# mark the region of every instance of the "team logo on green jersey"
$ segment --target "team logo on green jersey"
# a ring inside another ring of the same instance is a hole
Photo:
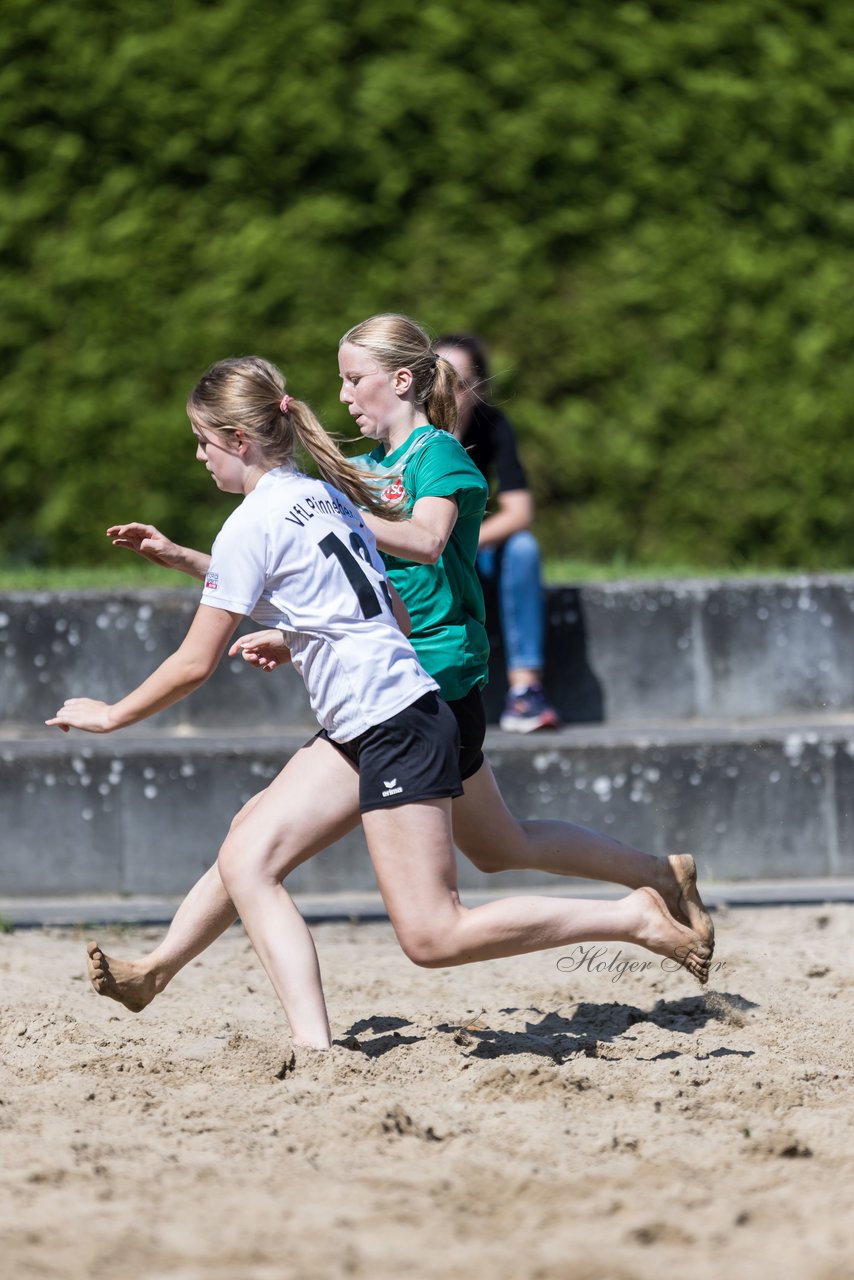
[[[397,476],[382,490],[381,495],[382,500],[390,504],[397,503],[406,500],[408,496],[401,476]]]

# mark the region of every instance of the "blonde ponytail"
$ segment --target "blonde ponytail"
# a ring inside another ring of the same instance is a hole
[[[297,442],[312,459],[324,480],[336,487],[357,506],[386,519],[400,519],[403,513],[382,503],[377,490],[377,482],[354,466],[343,454],[333,438],[326,432],[308,405],[285,392],[285,378],[277,367],[257,356],[222,360],[207,370],[188,397],[187,412],[193,426],[203,432],[213,432],[226,437],[238,430],[257,444],[270,467],[294,465]]]
[[[378,490],[378,481],[352,464],[343,454],[334,439],[323,427],[309,407],[303,402],[291,400],[290,416],[294,430],[301,446],[313,460],[323,478],[343,493],[358,507],[384,519],[395,520],[402,518],[403,512],[397,508],[391,507],[381,500]]]
[[[432,424],[453,434],[458,426],[458,410],[455,391],[459,378],[455,367],[445,358],[437,354],[433,383],[426,402],[427,417]]]

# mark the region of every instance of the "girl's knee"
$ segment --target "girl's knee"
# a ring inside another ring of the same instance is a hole
[[[398,940],[403,951],[409,960],[417,966],[430,969],[444,967],[451,963],[447,946],[434,932],[422,927],[411,927],[407,929],[396,929]]]
[[[231,894],[235,887],[240,885],[242,878],[241,872],[245,869],[246,861],[245,857],[241,857],[240,843],[236,836],[235,828],[233,824],[228,836],[219,850],[217,861],[217,868],[224,887]]]
[[[280,858],[278,846],[261,844],[244,839],[242,830],[238,826],[230,831],[219,852],[217,865],[222,882],[229,893],[260,881],[281,880],[283,876],[276,873]]]
[[[227,889],[260,881],[281,883],[306,857],[306,847],[297,833],[287,827],[277,827],[241,819],[240,815],[232,825],[219,853],[217,864],[221,878]]]

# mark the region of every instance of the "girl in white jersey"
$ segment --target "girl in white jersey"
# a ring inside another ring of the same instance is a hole
[[[409,805],[409,784],[401,791],[402,768],[397,760],[382,772],[379,797],[365,786],[365,763],[328,734],[299,753],[269,788],[246,807],[223,846],[217,865],[193,888],[172,925],[171,962],[156,973],[106,959],[94,943],[90,948],[95,988],[134,1009],[143,1008],[189,958],[203,949],[239,912],[289,1016],[298,1043],[329,1043],[318,1034],[319,1019],[310,1016],[323,1000],[298,985],[314,976],[307,963],[298,974],[293,957],[311,952],[306,930],[297,948],[298,919],[279,882],[293,867],[353,827],[360,808],[369,848],[389,913],[405,952],[419,964],[441,966],[586,940],[635,941],[663,954],[676,955],[704,981],[711,951],[695,929],[677,922],[654,890],[642,889],[618,903],[526,898],[465,910],[457,897],[448,799],[438,797]],[[388,377],[405,403],[423,409],[407,369]],[[141,548],[149,526],[119,526],[110,531],[116,541]],[[185,568],[199,575],[207,565],[199,553],[186,552]],[[355,805],[353,765],[362,771],[359,804]],[[253,639],[244,637],[232,650],[252,653]],[[229,599],[234,607],[248,605],[250,592]],[[233,424],[241,419],[234,404],[225,418]],[[221,574],[217,566],[219,539],[210,570]],[[445,782],[443,796],[460,795]],[[69,723],[66,707],[55,722]],[[395,806],[392,822],[388,810],[373,805]],[[300,653],[297,633],[293,653]],[[289,627],[281,626],[287,642]]]
[[[285,393],[283,375],[265,361],[253,358],[220,362],[204,375],[187,401],[198,457],[223,491],[244,494],[244,500],[224,524],[214,544],[199,607],[183,644],[138,688],[113,705],[87,698],[70,698],[46,724],[101,733],[127,727],[185,697],[213,672],[241,620],[248,614],[282,634],[323,730],[279,776],[281,795],[300,790],[304,769],[335,782],[323,760],[342,769],[348,782],[358,767],[361,811],[386,810],[375,822],[370,837],[382,851],[401,816],[414,809],[413,839],[421,828],[419,802],[445,803],[460,792],[457,724],[397,624],[406,617],[358,509],[381,510],[371,487],[338,451],[308,408]],[[300,1042],[327,1045],[329,1031],[313,944],[277,877],[248,901],[237,891],[243,921],[268,972],[268,919],[286,940],[293,964],[287,973],[270,972]],[[294,454],[297,440],[311,454],[326,480],[313,480],[295,469]]]

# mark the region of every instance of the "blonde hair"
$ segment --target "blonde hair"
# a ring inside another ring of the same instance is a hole
[[[411,318],[397,313],[384,313],[369,318],[350,329],[340,340],[339,347],[349,343],[367,350],[389,375],[402,368],[409,369],[413,376],[413,389],[416,403],[424,404],[428,420],[437,427],[452,432],[456,429],[458,418],[454,389],[458,381],[456,370],[448,360],[437,354],[426,332]]]
[[[186,408],[191,423],[197,430],[226,436],[238,430],[259,445],[265,458],[274,466],[294,464],[297,444],[311,457],[323,478],[347,496],[357,506],[386,519],[395,519],[395,512],[380,500],[375,481],[355,467],[342,453],[332,437],[328,434],[307,404],[291,396],[282,405],[285,394],[285,377],[276,366],[258,357],[243,357],[220,361],[209,368],[189,395]]]

